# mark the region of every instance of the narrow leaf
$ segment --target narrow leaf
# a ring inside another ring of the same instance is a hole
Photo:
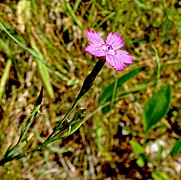
[[[133,140],[129,140],[131,141],[129,142],[131,146],[133,152],[136,158],[138,159],[140,155],[144,154],[144,148],[137,142]]]
[[[38,70],[42,80],[44,84],[47,91],[47,92],[52,99],[54,98],[54,93],[50,80],[50,78],[48,70],[45,64],[42,63],[36,59],[37,64],[38,66]],[[33,38],[30,39],[30,40],[32,48],[37,52],[42,59],[43,59],[43,55],[40,53],[39,49],[36,44]]]
[[[142,67],[140,67],[136,69],[135,69],[128,73],[124,75],[112,83],[104,90],[99,98],[98,103],[99,103],[98,106],[100,106],[105,103],[108,102],[113,102],[109,105],[105,106],[102,110],[104,114],[105,114],[110,111],[112,103],[116,101],[115,100],[118,96],[119,91],[118,90],[119,88],[123,86],[124,83],[130,79],[135,76],[140,72],[145,70],[146,68],[146,66]]]
[[[146,68],[146,66],[142,67],[140,67],[131,71],[128,73],[119,78],[117,81],[112,83],[106,88],[104,90],[99,98],[98,102],[100,106],[101,105],[103,104],[110,98],[111,98],[114,91],[114,89],[115,83],[117,83],[117,85],[116,89],[120,88],[124,83],[130,79],[135,76],[139,73],[145,70]]]
[[[77,17],[72,8],[69,1],[65,1],[64,4],[65,9],[66,11],[72,18],[82,31],[84,30],[84,27],[82,23],[78,17]]]
[[[27,47],[21,42],[12,35],[9,32],[1,22],[0,23],[0,30],[4,31],[9,38],[10,38],[16,43],[23,49],[29,53],[30,54],[47,67],[47,69],[57,76],[64,81],[68,82],[69,85],[74,84],[74,81],[71,80],[59,72],[54,70],[52,67],[47,64],[46,63],[44,59],[34,50]]]
[[[43,87],[42,87],[39,95],[36,101],[36,104],[32,112],[31,111],[31,116],[30,120],[28,124],[22,126],[21,135],[20,133],[19,143],[22,139],[26,134],[28,130],[33,122],[35,118],[38,114],[41,107],[41,105],[43,97]]]
[[[179,154],[180,152],[181,154],[181,140],[177,140],[171,152],[171,155],[174,156]]]
[[[36,106],[41,105],[43,97],[43,85],[41,89],[41,90],[36,102]]]
[[[170,177],[165,173],[161,171],[155,170],[157,171],[153,171],[152,174],[153,180],[170,180]]]
[[[9,58],[6,64],[5,69],[0,80],[0,100],[1,102],[1,98],[3,97],[4,90],[5,92],[6,83],[9,77],[10,70],[12,62],[11,58],[10,60]]]
[[[148,134],[148,132],[152,127],[154,125],[162,119],[167,113],[169,109],[171,97],[171,87],[168,83],[168,85],[164,86],[151,97],[147,102],[144,107],[143,113],[143,117],[144,127],[145,130]]]
[[[155,47],[156,46],[152,46],[153,49],[155,53],[156,61],[156,70],[155,74],[156,78],[155,77],[156,81],[155,86],[156,88],[158,86],[158,82],[160,78],[160,61],[157,50]]]
[[[137,160],[138,161],[136,161],[139,167],[143,167],[145,164],[145,156],[144,155],[140,155]]]
[[[79,109],[76,113],[72,120],[71,119],[70,126],[68,126],[72,128],[71,129],[69,133],[66,135],[68,136],[72,135],[76,130],[77,132],[77,128],[78,130],[79,128],[82,124],[83,115],[85,111],[85,109]]]

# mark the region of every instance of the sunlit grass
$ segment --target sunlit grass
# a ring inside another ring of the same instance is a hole
[[[64,179],[78,178],[87,179],[104,179],[110,177],[114,179],[125,178],[138,178],[142,179],[155,177],[158,169],[173,178],[178,178],[178,173],[175,167],[175,159],[180,160],[177,156],[173,157],[168,154],[164,159],[160,154],[169,148],[171,150],[179,136],[180,100],[180,75],[181,65],[180,60],[181,34],[180,5],[176,0],[170,1],[150,1],[146,2],[137,0],[131,1],[97,1],[93,0],[87,1],[41,1],[5,1],[0,4],[0,21],[6,28],[11,35],[23,44],[25,48],[14,42],[7,34],[0,30],[0,79],[1,83],[0,96],[1,103],[0,110],[0,142],[1,146],[0,159],[9,146],[17,142],[22,124],[28,122],[42,85],[44,86],[43,102],[38,116],[32,124],[26,138],[32,137],[22,151],[35,147],[48,137],[56,123],[60,121],[69,110],[77,95],[85,78],[90,72],[98,59],[84,52],[87,41],[85,37],[85,29],[97,30],[105,38],[109,32],[118,32],[124,37],[126,50],[135,57],[135,62],[127,67],[124,71],[118,72],[106,65],[98,76],[91,90],[84,96],[77,109],[82,108],[86,110],[83,119],[84,124],[72,135],[65,139],[57,141],[40,151],[30,154],[25,158],[7,163],[4,167],[0,167],[0,176],[6,179],[17,178]],[[137,161],[139,157],[136,157],[129,142],[133,140],[144,146],[144,138],[143,120],[141,116],[145,104],[155,91],[167,83],[171,84],[172,88],[171,106],[168,115],[152,129],[148,137],[149,142],[147,146],[153,142],[164,141],[165,145],[160,146],[159,152],[155,155],[148,151],[146,152],[151,163],[139,168]],[[124,83],[118,90],[118,97],[114,104],[115,97],[107,103],[111,103],[111,109],[105,114],[98,105],[100,96],[104,89],[124,75],[143,65],[146,69]],[[41,60],[45,61],[46,67],[43,71]],[[26,49],[36,52],[36,57]],[[69,116],[71,120],[75,112]],[[173,169],[171,173],[168,168]]]

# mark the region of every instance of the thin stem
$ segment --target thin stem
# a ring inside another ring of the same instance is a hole
[[[160,61],[157,50],[155,47],[156,46],[151,45],[153,46],[151,46],[154,51],[156,59],[156,78],[155,87],[156,87],[155,90],[157,88],[160,77]]]
[[[57,125],[54,129],[52,133],[50,135],[47,140],[51,139],[53,135],[53,137],[54,137],[58,135],[60,133],[58,133],[55,135],[54,136],[55,133],[60,127],[63,123],[68,117],[77,106],[82,98],[88,91],[92,86],[95,79],[98,74],[101,70],[105,63],[105,57],[100,57],[98,61],[91,72],[85,79],[84,81],[81,89],[71,108],[63,118]]]
[[[57,136],[61,134],[59,131],[56,135],[51,138],[46,140],[40,145],[35,148],[29,150],[25,152],[19,154],[15,156],[7,156],[0,160],[0,166],[3,165],[8,162],[16,159],[17,160],[28,155],[30,153],[41,149],[46,146],[50,143],[60,138],[56,138]],[[120,93],[117,98],[114,99],[114,102],[118,101],[120,98],[122,96],[127,94],[136,92],[144,89],[150,86],[152,86],[156,83],[153,81],[150,82],[146,84],[141,85],[137,87],[136,87],[124,92],[125,93]],[[76,129],[77,129],[85,122],[92,117],[92,116],[105,107],[111,104],[112,102],[109,101],[100,106],[91,113],[84,118],[84,119],[79,125]],[[70,122],[70,124],[69,124],[60,131],[63,133],[71,124],[72,122]],[[63,135],[61,138],[64,138]]]

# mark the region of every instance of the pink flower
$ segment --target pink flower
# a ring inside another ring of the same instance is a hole
[[[112,34],[113,33],[109,33],[106,40],[106,44],[100,36],[96,31],[92,32],[90,29],[90,31],[86,30],[86,36],[90,42],[88,44],[85,48],[85,51],[92,55],[99,57],[104,56],[106,57],[106,61],[116,70],[122,70],[127,66],[124,64],[129,64],[133,63],[134,58],[127,52],[123,50],[119,50],[120,48],[124,46],[123,37],[118,34],[117,32]]]

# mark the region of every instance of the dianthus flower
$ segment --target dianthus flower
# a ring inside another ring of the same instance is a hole
[[[109,33],[106,40],[106,44],[104,41],[96,31],[92,32],[90,29],[90,31],[86,30],[86,36],[90,42],[88,44],[85,48],[85,51],[92,55],[99,57],[104,56],[105,56],[106,60],[106,62],[114,68],[114,69],[119,71],[124,69],[127,66],[124,64],[129,64],[133,63],[134,58],[127,52],[123,50],[119,50],[120,48],[124,46],[123,37],[118,34],[117,32],[112,34],[113,33]]]

